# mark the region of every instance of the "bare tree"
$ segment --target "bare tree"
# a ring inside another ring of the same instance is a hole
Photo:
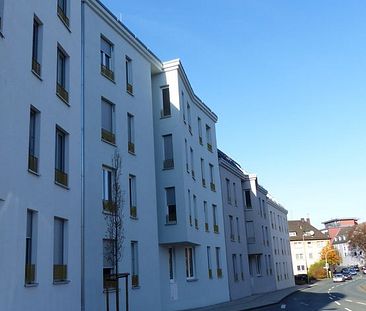
[[[122,253],[123,243],[125,238],[123,220],[124,216],[123,212],[124,208],[124,204],[123,193],[121,187],[121,183],[120,176],[121,178],[122,160],[119,151],[116,151],[112,159],[112,169],[113,167],[111,186],[112,186],[111,193],[111,200],[106,209],[108,213],[105,213],[106,227],[106,238],[110,241],[105,248],[105,258],[114,268],[114,276],[111,276],[112,281],[116,291],[116,311],[119,311],[119,262],[122,257]]]
[[[354,226],[352,230],[349,233],[348,237],[350,245],[352,248],[361,250],[362,251],[362,255],[365,256],[366,248],[366,222],[362,223]]]

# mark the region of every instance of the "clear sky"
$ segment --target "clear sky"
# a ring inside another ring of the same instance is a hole
[[[245,170],[258,175],[259,181],[289,212],[288,219],[310,218],[313,224],[320,228],[322,221],[338,217],[357,217],[365,221],[366,201],[363,195],[366,189],[366,0],[198,0],[170,1],[164,0],[146,1],[101,0],[116,15],[122,17],[122,21],[163,61],[180,58],[196,94],[218,115],[217,136],[218,147],[242,165]]]

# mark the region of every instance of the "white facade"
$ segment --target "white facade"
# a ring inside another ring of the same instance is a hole
[[[164,63],[164,72],[154,75],[152,80],[154,115],[156,173],[157,187],[157,208],[160,250],[160,279],[163,310],[176,310],[219,303],[229,299],[227,284],[227,278],[223,219],[222,214],[221,194],[216,145],[215,123],[218,119],[194,94],[180,62],[178,60]],[[208,290],[211,295],[204,295]]]
[[[57,1],[0,1],[1,32],[0,39],[0,101],[1,105],[0,122],[0,171],[0,268],[2,279],[0,286],[0,310],[77,310],[80,306],[80,165],[80,56],[81,47],[80,38],[80,2],[71,1],[64,16],[57,14]],[[59,52],[64,56],[63,65],[57,66]]]

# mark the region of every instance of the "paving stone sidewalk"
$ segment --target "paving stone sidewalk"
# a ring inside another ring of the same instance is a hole
[[[266,306],[278,303],[285,298],[295,292],[312,286],[312,285],[298,285],[292,287],[267,293],[257,294],[232,301],[218,304],[199,308],[192,309],[188,309],[185,311],[236,311],[251,310],[257,308]]]

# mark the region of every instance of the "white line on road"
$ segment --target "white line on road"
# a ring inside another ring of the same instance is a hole
[[[282,304],[281,307],[281,309],[286,309],[286,304]]]
[[[360,302],[355,302],[362,305],[366,305],[366,303]]]
[[[337,301],[334,302],[338,305],[342,305]]]
[[[344,300],[348,302],[354,302],[352,300],[346,299]]]
[[[349,311],[353,311],[351,309],[347,308],[345,308],[345,310]]]
[[[333,297],[331,296],[329,296],[329,299],[333,300]]]

